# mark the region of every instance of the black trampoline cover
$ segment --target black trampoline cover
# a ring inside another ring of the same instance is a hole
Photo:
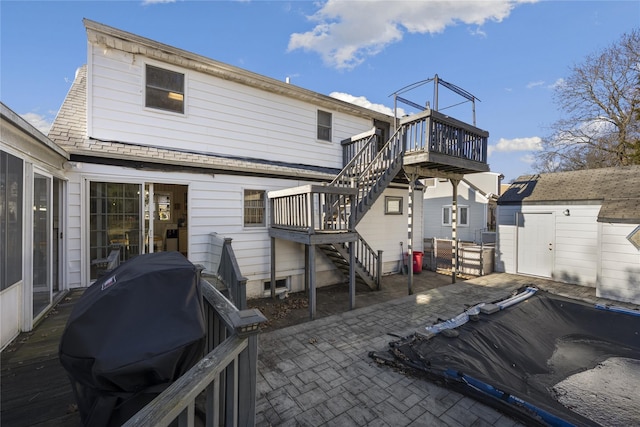
[[[391,343],[389,353],[371,353],[372,357],[381,356],[378,361],[411,368],[426,375],[430,379],[469,395],[519,418],[529,424],[556,425],[597,425],[596,423],[559,403],[554,394],[554,386],[571,375],[592,369],[609,358],[618,357],[640,361],[640,317],[627,314],[597,309],[591,305],[538,291],[536,295],[524,301],[493,314],[481,314],[478,321],[471,321],[456,329],[460,334],[456,337],[446,337],[441,334],[426,340],[416,334]],[[519,404],[506,405],[506,396],[515,396],[559,418],[558,424],[540,419],[539,413]],[[479,390],[463,377],[468,376],[503,392],[498,399]],[[637,395],[630,398],[637,403]]]
[[[89,287],[74,307],[62,336],[59,349],[60,360],[71,380],[83,424],[89,426],[115,426],[123,423],[195,364],[203,355],[205,331],[199,270],[179,252],[160,252],[136,257],[122,264]]]

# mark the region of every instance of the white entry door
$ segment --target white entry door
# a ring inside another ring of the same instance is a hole
[[[553,213],[518,213],[518,220],[517,271],[518,273],[550,278],[552,274],[554,254],[554,237],[555,233]]]

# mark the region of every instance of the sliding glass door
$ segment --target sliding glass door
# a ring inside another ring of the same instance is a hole
[[[135,184],[100,182],[90,182],[90,259],[93,261],[106,258],[111,250],[117,247],[120,249],[120,262],[125,261],[141,253],[141,241],[142,231],[140,226],[141,196],[141,184]],[[90,280],[97,279],[98,267],[96,262],[91,263]]]
[[[45,309],[51,304],[52,294],[52,211],[52,199],[51,195],[52,185],[52,179],[34,172],[33,193],[33,303],[33,318],[35,318]]]
[[[100,260],[107,258],[111,250],[117,247],[120,249],[120,263],[141,254],[165,251],[180,251],[187,257],[188,239],[186,218],[188,218],[187,205],[188,186],[184,185],[155,183],[132,184],[111,182],[89,182],[89,242],[90,280],[95,280],[102,271]]]

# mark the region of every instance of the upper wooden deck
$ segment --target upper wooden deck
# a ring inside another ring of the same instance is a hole
[[[416,171],[421,178],[439,177],[442,173],[463,175],[490,171],[487,161],[487,146],[489,133],[476,127],[433,110],[428,109],[421,113],[400,119],[400,128],[404,133],[404,155],[403,164],[405,168],[411,168]]]

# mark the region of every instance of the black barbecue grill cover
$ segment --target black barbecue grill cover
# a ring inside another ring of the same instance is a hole
[[[62,336],[59,349],[59,357],[70,378],[83,424],[89,426],[115,426],[123,423],[195,364],[203,355],[205,331],[199,270],[178,252],[161,252],[139,256],[124,263],[98,280],[86,290],[73,309]]]

